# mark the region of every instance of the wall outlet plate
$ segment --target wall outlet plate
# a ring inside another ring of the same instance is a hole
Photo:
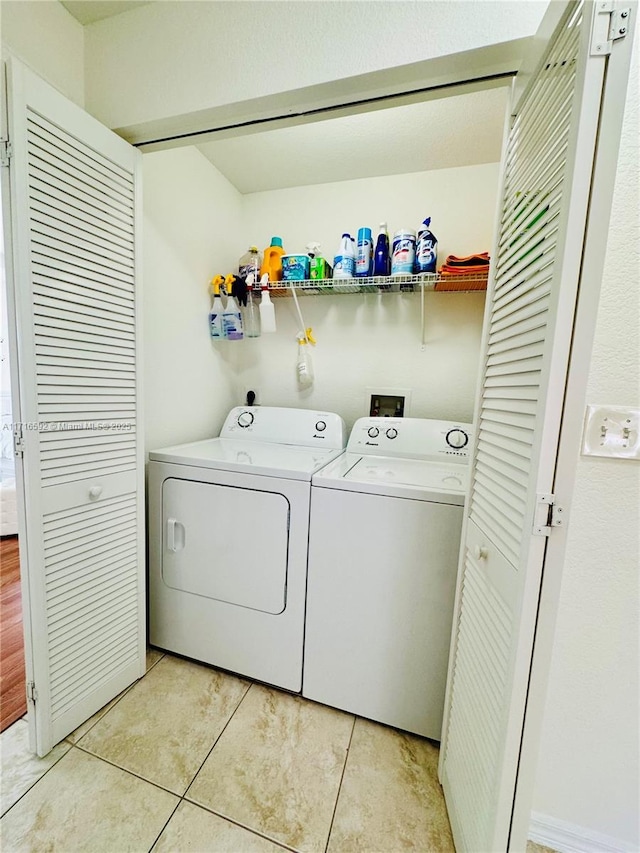
[[[640,409],[628,407],[587,405],[583,436],[583,444],[582,451],[583,455],[629,459],[640,459]]]

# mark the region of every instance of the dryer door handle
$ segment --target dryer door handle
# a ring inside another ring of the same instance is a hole
[[[183,548],[185,544],[185,533],[184,526],[178,522],[175,518],[167,518],[167,549],[174,553]],[[176,528],[180,528],[182,532],[181,542],[177,545]]]

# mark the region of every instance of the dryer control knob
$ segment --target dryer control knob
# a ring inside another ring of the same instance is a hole
[[[394,439],[397,437],[398,433],[397,429],[393,428],[389,428],[386,432],[386,435],[388,439]]]
[[[316,431],[321,432],[325,430],[327,426],[325,421],[320,420],[316,423],[315,427]]]
[[[378,437],[380,433],[380,430],[376,427],[371,427],[368,429],[368,433],[369,437],[374,438]]]
[[[446,436],[446,441],[449,446],[458,449],[464,448],[467,444],[469,440],[468,436],[462,429],[451,429]]]
[[[254,420],[254,416],[252,412],[246,411],[242,411],[238,416],[237,421],[238,425],[242,428],[246,428],[252,425]]]

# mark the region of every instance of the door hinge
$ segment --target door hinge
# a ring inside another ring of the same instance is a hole
[[[10,163],[10,160],[13,154],[12,143],[7,139],[2,139],[0,142],[0,165],[3,167],[8,167]]]
[[[602,0],[595,4],[591,38],[590,55],[595,56],[607,55],[611,53],[613,42],[626,36],[629,31],[631,15],[631,7],[618,7],[613,0]]]
[[[559,527],[564,525],[564,508],[555,503],[555,496],[552,494],[538,494],[536,498],[536,503],[533,528],[533,534],[540,536],[549,536],[553,527]]]
[[[24,438],[22,426],[21,424],[14,424],[13,429],[13,439],[14,455],[17,457],[24,457]]]
[[[17,457],[24,457],[24,438],[21,424],[14,424],[13,429],[13,441],[14,455]]]
[[[29,701],[35,704],[37,700],[37,693],[35,685],[35,682],[31,681],[27,683],[27,697]]]

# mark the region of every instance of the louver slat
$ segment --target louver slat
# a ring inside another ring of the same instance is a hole
[[[126,192],[132,187],[131,173],[93,149],[87,146],[69,134],[61,133],[59,127],[37,112],[29,112],[28,121],[33,137],[41,137],[49,140],[59,149],[71,154],[82,168],[108,177],[115,182],[119,182]]]
[[[34,211],[43,210],[51,215],[60,217],[64,215],[83,222],[83,229],[103,239],[114,241],[119,245],[133,247],[130,224],[116,219],[98,205],[94,205],[70,195],[62,189],[39,180],[33,174],[30,181],[29,198]]]

